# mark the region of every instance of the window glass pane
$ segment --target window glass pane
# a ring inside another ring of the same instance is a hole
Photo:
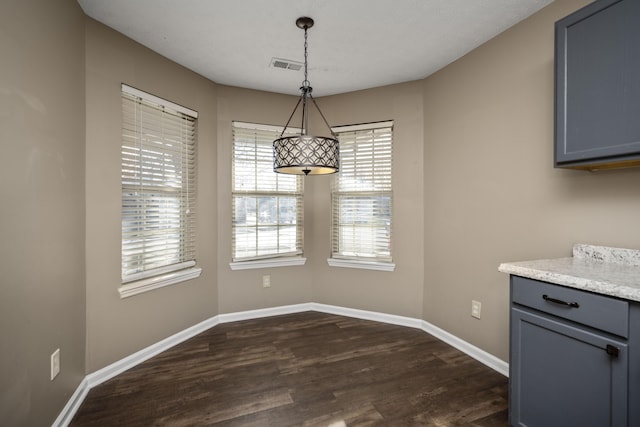
[[[234,223],[239,226],[256,226],[257,224],[256,206],[257,206],[255,197],[247,196],[234,196],[235,219]]]
[[[121,170],[122,192],[122,277],[124,283],[141,278],[153,276],[155,270],[169,271],[180,268],[186,262],[195,262],[195,241],[194,237],[195,221],[195,118],[158,103],[158,98],[149,95],[145,97],[143,93],[131,94],[123,85],[122,100],[123,121],[122,128],[122,166]]]
[[[332,178],[332,257],[349,258],[391,262],[392,188],[392,130],[390,126],[367,129],[362,127],[358,130],[338,132],[340,143],[340,172]]]
[[[277,204],[277,197],[258,197],[258,225],[273,225],[278,223]]]
[[[238,226],[234,228],[234,238],[236,250],[236,254],[240,257],[244,257],[251,256],[255,255],[257,251],[257,244],[256,240],[257,236],[257,227],[242,227]]]
[[[243,124],[238,127],[234,122],[233,133],[233,166],[232,187],[233,209],[232,218],[233,230],[232,259],[238,261],[289,255],[302,254],[303,235],[302,231],[303,193],[303,179],[299,176],[273,173],[273,140],[279,137],[281,132],[272,128],[266,129],[260,125]]]
[[[285,252],[294,252],[296,249],[296,243],[298,239],[297,232],[297,228],[294,224],[289,226],[280,226],[278,230],[278,234],[279,244]]]
[[[279,199],[278,211],[279,213],[279,224],[297,224],[297,206],[298,202],[295,197],[291,197],[281,196]]]

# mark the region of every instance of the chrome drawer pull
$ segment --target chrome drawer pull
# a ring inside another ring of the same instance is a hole
[[[542,297],[545,301],[550,302],[561,305],[564,305],[573,308],[579,308],[579,304],[576,302],[568,302],[554,298],[548,296],[548,295],[544,294]]]

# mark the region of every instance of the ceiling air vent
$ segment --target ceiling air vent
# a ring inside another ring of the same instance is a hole
[[[270,65],[275,68],[286,69],[290,70],[299,71],[303,67],[302,63],[290,60],[277,58],[272,58]]]

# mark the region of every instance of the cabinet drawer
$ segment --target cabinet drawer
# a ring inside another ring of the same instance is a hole
[[[623,337],[628,338],[628,302],[610,297],[530,279],[515,276],[511,276],[511,282],[512,302],[518,304],[530,307],[541,311]]]

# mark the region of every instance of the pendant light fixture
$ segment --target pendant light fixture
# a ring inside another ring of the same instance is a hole
[[[306,17],[301,17],[296,20],[296,26],[304,31],[304,79],[300,88],[301,95],[279,138],[273,142],[274,160],[274,171],[279,173],[312,175],[331,174],[339,171],[339,143],[312,95],[312,88],[308,79],[307,42],[307,30],[315,25],[313,19]],[[331,137],[308,135],[308,123],[309,119],[308,106],[311,101],[331,133]],[[300,104],[302,104],[301,127],[301,133],[290,136],[283,136]]]

